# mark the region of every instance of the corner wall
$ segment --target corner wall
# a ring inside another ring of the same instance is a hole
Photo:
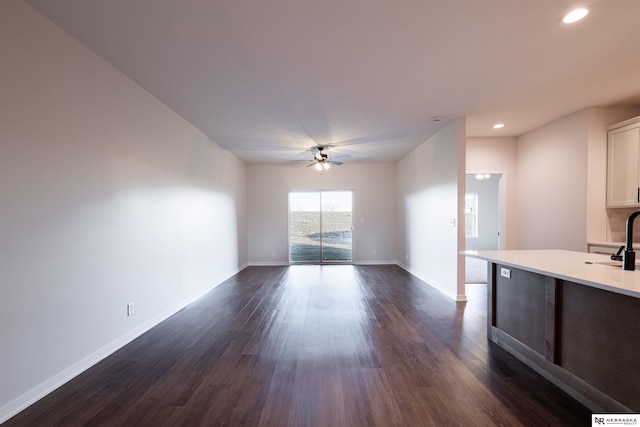
[[[397,163],[398,261],[406,269],[424,281],[457,301],[465,301],[464,268],[464,257],[458,254],[464,249],[464,200],[466,175],[465,162],[465,119],[456,119],[449,124]]]
[[[4,0],[0,3],[0,208],[0,423],[145,331],[238,271],[247,262],[245,165],[22,1]],[[135,303],[135,314],[127,318],[127,303]]]

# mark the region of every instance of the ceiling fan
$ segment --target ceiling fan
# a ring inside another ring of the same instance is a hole
[[[317,171],[322,172],[329,169],[331,165],[339,166],[344,163],[337,159],[346,159],[350,158],[350,155],[341,155],[329,158],[325,151],[330,147],[326,146],[315,146],[309,150],[314,153],[313,155],[314,159],[306,166],[309,167],[313,166]]]

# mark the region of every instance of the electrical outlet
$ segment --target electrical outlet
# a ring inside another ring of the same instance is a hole
[[[130,316],[134,314],[134,305],[133,303],[129,303],[128,305],[127,303],[127,316]]]
[[[501,268],[500,272],[501,276],[507,278],[511,278],[511,270],[506,268]]]
[[[372,255],[375,255],[373,256],[377,255],[377,250],[375,249],[372,250]]]
[[[274,251],[272,251],[271,254],[274,258],[276,256],[276,252]]]

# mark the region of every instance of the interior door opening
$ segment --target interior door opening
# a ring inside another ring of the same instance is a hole
[[[500,187],[503,174],[471,174],[466,177],[465,212],[465,250],[497,250],[501,248],[501,231],[502,225],[500,199]],[[487,262],[471,257],[465,257],[465,284],[482,284],[487,283]]]
[[[291,263],[341,263],[352,262],[352,239],[353,221],[352,217],[353,191],[291,191],[289,195],[289,253]]]

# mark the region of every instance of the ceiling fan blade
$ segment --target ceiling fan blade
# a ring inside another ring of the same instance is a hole
[[[378,142],[402,138],[406,136],[404,133],[394,132],[390,133],[366,136],[355,138],[349,140],[337,141],[332,143],[327,146],[332,147],[339,147],[352,145]]]
[[[343,154],[341,155],[334,156],[330,159],[333,160],[343,160],[350,159],[351,157],[351,155],[347,154]]]
[[[333,165],[339,166],[343,164],[343,162],[331,160],[327,162]]]
[[[302,160],[298,160],[292,159],[294,160],[288,160],[281,162],[284,163],[285,163],[293,165],[297,165],[309,163],[309,160],[307,159]]]

